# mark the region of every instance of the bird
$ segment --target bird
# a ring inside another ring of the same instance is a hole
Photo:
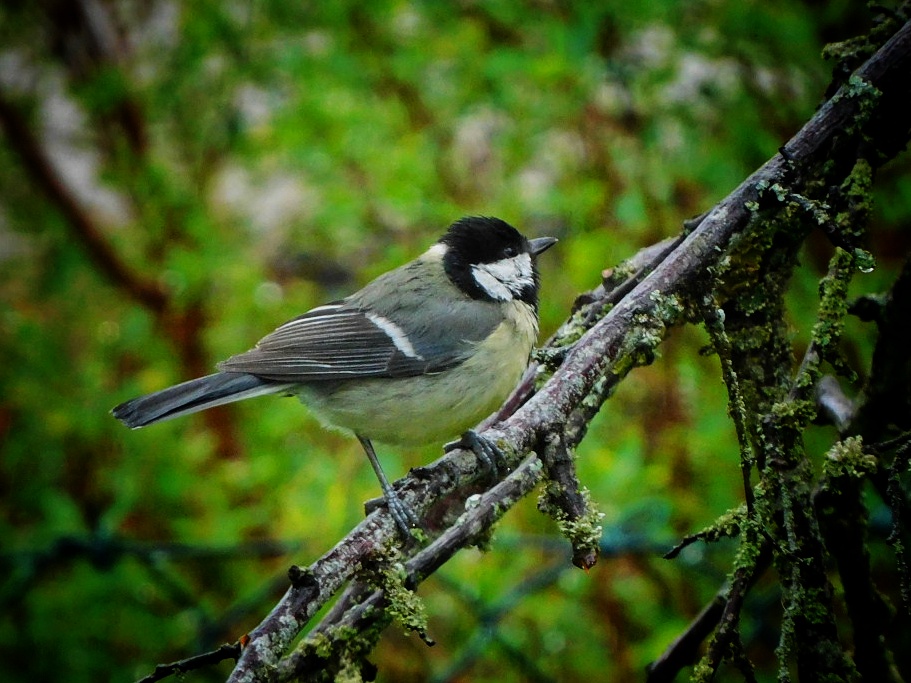
[[[353,434],[360,442],[379,481],[388,510],[404,535],[419,524],[413,513],[401,502],[383,471],[372,441],[395,445],[424,445],[462,434],[461,440],[450,443],[469,447],[487,464],[498,449],[470,429],[500,406],[518,382],[528,364],[538,333],[539,276],[536,258],[558,241],[553,236],[528,239],[506,221],[490,216],[467,216],[452,223],[444,235],[419,257],[381,275],[348,297],[317,307],[279,326],[251,349],[220,362],[215,373],[121,403],[110,411],[119,421],[134,429],[235,401],[272,394],[297,396],[325,426]]]

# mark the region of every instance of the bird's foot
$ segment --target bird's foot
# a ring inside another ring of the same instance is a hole
[[[409,540],[414,538],[413,531],[422,529],[419,520],[410,507],[405,504],[394,491],[390,494],[368,500],[364,504],[365,511],[368,515],[378,508],[385,506],[388,510],[400,532],[405,539]]]
[[[498,480],[501,467],[505,470],[505,456],[502,450],[492,441],[482,436],[473,430],[468,430],[458,440],[447,443],[443,447],[445,452],[449,452],[458,448],[464,448],[472,451],[490,478],[494,480]]]

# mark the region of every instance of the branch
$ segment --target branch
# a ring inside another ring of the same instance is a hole
[[[749,527],[745,532],[745,538],[741,547],[746,548],[748,544],[756,544],[745,552],[739,553],[731,580],[731,586],[725,597],[719,620],[718,628],[703,661],[706,669],[715,672],[725,657],[732,657],[744,670],[745,677],[754,680],[751,668],[743,652],[739,628],[741,610],[748,591],[769,566],[772,561],[772,544],[768,541],[759,542]]]
[[[887,632],[891,630],[889,608],[875,586],[874,572],[867,540],[869,531],[867,521],[869,516],[863,498],[863,489],[866,477],[877,469],[877,460],[874,456],[865,454],[860,437],[850,437],[835,444],[826,455],[823,464],[824,474],[813,495],[813,504],[829,553],[835,560],[842,586],[844,603],[852,625],[854,648],[853,659],[862,680],[886,683],[898,683],[901,679],[891,665],[891,658],[887,645]]]
[[[692,665],[696,660],[701,643],[711,634],[718,624],[726,608],[728,589],[724,587],[713,597],[693,619],[681,635],[676,638],[658,658],[646,666],[647,683],[671,683],[684,667]]]
[[[453,555],[491,527],[511,506],[530,492],[540,480],[542,475],[542,463],[535,455],[531,455],[516,469],[501,482],[472,502],[458,520],[432,543],[405,563],[406,585],[412,588],[448,561]],[[359,602],[350,609],[333,611],[332,618],[324,621],[307,636],[310,644],[321,635],[328,635],[341,627],[355,627],[359,633],[379,621],[384,626],[392,619],[384,609],[386,597],[384,590],[377,590],[366,598],[362,596]],[[304,647],[280,663],[280,680],[292,679],[300,673],[302,668],[312,664],[312,648]],[[236,677],[241,668],[240,663],[230,680],[244,680]],[[370,629],[378,634],[380,629]]]
[[[181,675],[194,670],[213,665],[228,659],[237,660],[243,646],[239,643],[225,644],[215,650],[167,664],[159,664],[152,673],[140,679],[137,683],[154,683],[172,675]]]

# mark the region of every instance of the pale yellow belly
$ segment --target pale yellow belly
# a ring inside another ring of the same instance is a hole
[[[356,384],[339,384],[330,393],[316,388],[301,391],[301,400],[327,425],[352,431],[366,438],[391,444],[421,444],[437,442],[456,437],[475,425],[501,405],[523,374],[537,334],[537,322],[533,314],[517,307],[515,320],[498,328],[478,350],[474,356],[457,367],[441,373],[398,379],[372,379],[360,381]]]

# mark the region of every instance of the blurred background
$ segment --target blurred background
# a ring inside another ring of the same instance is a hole
[[[599,284],[602,270],[681,229],[682,221],[711,207],[775,152],[813,114],[830,81],[822,47],[861,33],[871,21],[861,3],[808,1],[599,3],[544,0],[521,2],[232,2],[7,0],[0,7],[0,592],[0,680],[130,681],[156,666],[236,639],[257,624],[287,587],[286,567],[313,562],[362,517],[362,502],[379,491],[356,440],[324,431],[294,399],[263,398],[130,433],[108,414],[118,402],[204,373],[292,316],[346,294],[424,250],[459,216],[482,213],[504,218],[529,236],[555,235],[562,241],[542,259],[542,340],[564,320],[576,295]],[[705,332],[688,327],[674,332],[654,366],[634,371],[604,408],[578,453],[579,475],[604,515],[603,559],[587,574],[570,566],[568,547],[529,497],[499,525],[489,552],[464,551],[422,586],[435,648],[390,627],[373,656],[383,681],[636,680],[722,585],[736,545],[692,546],[671,563],[661,553],[742,501],[739,458],[716,358],[701,356]],[[879,267],[854,282],[858,294],[886,289],[909,246],[911,187],[907,154],[880,173],[870,241]],[[774,680],[780,606],[772,581],[749,598],[743,636],[761,681]],[[808,242],[788,300],[796,354],[807,341],[830,245],[816,235]],[[379,447],[390,477],[439,456],[440,450]],[[863,379],[874,330],[852,322],[844,350]],[[822,426],[810,434],[808,449],[818,458],[836,435]],[[227,663],[184,680],[222,680],[231,668]]]

